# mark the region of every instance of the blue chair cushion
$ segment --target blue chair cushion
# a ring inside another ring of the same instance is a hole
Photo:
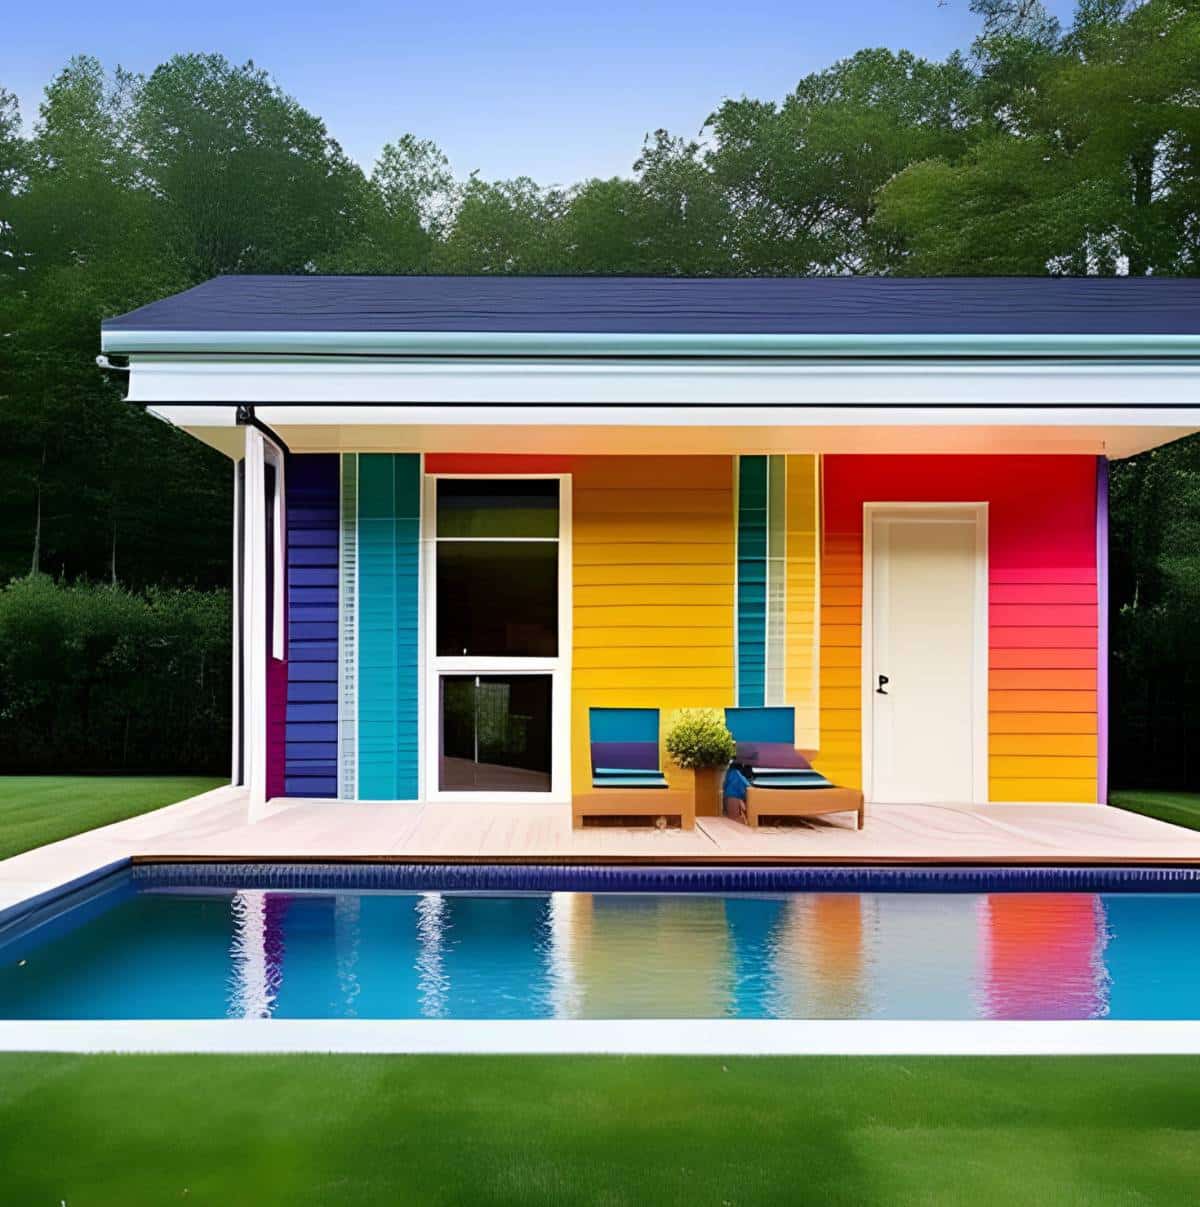
[[[596,768],[593,774],[593,788],[627,788],[666,789],[668,786],[665,775],[660,771],[649,771],[641,769],[615,768]]]

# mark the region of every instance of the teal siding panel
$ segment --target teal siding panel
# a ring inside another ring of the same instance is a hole
[[[359,456],[358,511],[359,591],[358,741],[359,796],[363,799],[414,799],[418,796],[419,600],[420,518],[420,456],[415,454],[363,454]]]
[[[741,706],[762,706],[765,702],[766,670],[768,498],[767,457],[754,455],[739,457],[737,548],[737,700]]]

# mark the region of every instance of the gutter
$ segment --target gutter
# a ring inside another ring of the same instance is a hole
[[[165,353],[260,356],[268,355],[476,357],[578,357],[791,358],[1066,357],[1158,359],[1200,358],[1200,335],[1092,334],[887,334],[631,333],[371,331],[172,331],[103,327],[100,346],[105,353],[124,354]]]

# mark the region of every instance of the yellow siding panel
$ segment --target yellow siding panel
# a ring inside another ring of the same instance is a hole
[[[732,626],[688,627],[685,617],[677,616],[673,625],[631,627],[617,626],[610,623],[603,628],[576,624],[574,641],[577,648],[604,646],[635,648],[645,646],[674,646],[683,651],[700,647],[725,647],[732,639]],[[681,652],[681,659],[686,660],[687,655]]]
[[[610,532],[606,532],[602,540],[574,542],[573,561],[576,566],[598,566],[607,567],[637,565],[660,567],[683,564],[703,567],[709,570],[720,561],[723,555],[732,556],[733,534],[731,525],[727,531],[714,534],[722,538],[705,544],[657,543],[649,540],[641,541],[616,540]],[[664,523],[668,517],[660,517]]]
[[[587,605],[575,607],[575,624],[584,629],[615,628],[642,628],[651,632],[677,628],[688,634],[704,628],[714,629],[720,634],[724,633],[726,617],[733,603],[731,596],[725,605],[667,604],[654,605],[631,602],[625,605],[610,604],[601,606]]]
[[[1094,777],[1087,779],[1072,780],[1066,779],[1030,779],[994,778],[990,780],[989,795],[992,802],[1049,802],[1095,803],[1097,796],[1097,783]]]
[[[993,732],[990,739],[989,752],[991,756],[1012,755],[1083,756],[1094,759],[1097,751],[1097,739],[1094,733],[1067,734],[1039,732],[1019,733],[1003,733]]]
[[[638,647],[633,657],[626,647],[586,647],[574,650],[574,669],[587,669],[606,668],[621,670],[630,668],[677,667],[680,661],[678,648],[665,646],[661,647]],[[694,648],[689,658],[690,665],[697,667],[706,666],[719,667],[732,671],[734,661],[732,649],[724,647]]]
[[[726,585],[705,583],[660,583],[586,584],[575,582],[574,607],[632,606],[696,606],[707,605],[727,608],[733,605],[734,594]]]
[[[1068,756],[999,755],[993,754],[989,760],[989,772],[992,777],[1006,779],[1033,779],[1037,778],[1082,780],[1095,775],[1095,751],[1089,755],[1072,757]]]
[[[703,562],[695,563],[671,563],[663,558],[647,563],[621,563],[621,577],[631,589],[638,590],[646,586],[658,587],[686,592],[697,587],[732,595],[732,586],[712,585],[711,564]],[[600,588],[607,592],[620,591],[622,584],[613,584],[614,566],[612,562],[580,564],[577,558],[572,571],[576,590],[586,587]],[[580,602],[596,602],[583,598]]]
[[[581,457],[573,467],[573,657],[572,680],[573,783],[576,793],[590,788],[589,707],[653,707],[661,710],[661,734],[665,734],[680,707],[726,707],[734,698],[734,506],[732,457]],[[663,761],[668,778],[688,777]]]

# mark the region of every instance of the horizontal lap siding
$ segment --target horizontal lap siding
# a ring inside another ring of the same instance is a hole
[[[360,454],[359,459],[358,507],[359,608],[358,621],[358,758],[359,794],[362,799],[416,799],[418,795],[418,636],[420,512],[420,456],[415,454]]]
[[[588,712],[591,707],[651,707],[663,710],[663,734],[670,724],[670,710],[691,706],[723,707],[733,702],[734,542],[732,457],[579,457],[573,464],[573,539],[572,774],[575,793],[591,788]]]
[[[1096,801],[1097,786],[1097,678],[1098,622],[1096,576],[1095,458],[1080,456],[1006,457],[889,457],[829,456],[824,463],[825,532],[821,590],[822,610],[821,765],[827,776],[856,784],[861,782],[861,698],[862,506],[864,502],[987,502],[989,506],[989,793],[992,800]]]
[[[287,465],[287,541],[288,649],[286,697],[287,724],[284,791],[289,796],[336,797],[337,755],[337,666],[339,487],[338,455],[292,455]]]

